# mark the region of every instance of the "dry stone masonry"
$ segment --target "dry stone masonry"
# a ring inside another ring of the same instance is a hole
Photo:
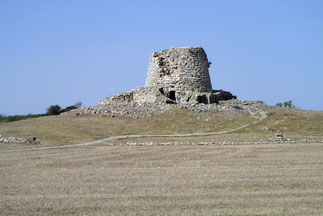
[[[159,92],[175,103],[183,103],[192,101],[197,99],[191,97],[196,93],[212,93],[212,88],[208,68],[210,63],[207,58],[207,56],[203,48],[199,47],[185,47],[181,48],[173,48],[159,52],[153,52],[150,56],[149,64],[145,87],[161,91]]]
[[[210,63],[204,50],[202,47],[182,47],[178,48],[172,48],[158,52],[153,52],[150,56],[148,69],[145,86],[136,88],[128,92],[115,95],[111,97],[100,100],[98,106],[93,106],[82,109],[80,114],[88,113],[95,114],[105,114],[110,113],[135,117],[143,117],[152,116],[154,112],[158,112],[166,110],[175,106],[192,108],[200,105],[207,105],[218,104],[222,101],[236,99],[236,97],[229,92],[218,90],[213,90],[210,79],[209,70]]]

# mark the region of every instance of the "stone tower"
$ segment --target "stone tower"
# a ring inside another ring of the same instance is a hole
[[[212,87],[208,70],[209,64],[206,53],[202,47],[182,47],[180,48],[173,48],[161,51],[162,52],[153,52],[150,56],[149,64],[145,87],[150,88],[157,88],[165,94],[170,94],[172,98],[180,101],[189,92],[212,92]]]
[[[210,63],[204,50],[202,47],[181,47],[167,49],[160,52],[153,52],[150,56],[148,70],[146,80],[145,87],[138,87],[129,92],[124,93],[100,100],[100,104],[113,104],[134,102],[136,103],[173,104],[192,103],[190,104],[200,103],[209,104],[216,103],[221,100],[229,100],[236,97],[229,92],[227,92],[220,90],[212,90],[209,72],[209,67]]]
[[[160,93],[166,96],[173,101],[178,103],[185,102],[189,102],[192,98],[193,93],[212,93],[212,87],[209,72],[209,62],[203,47],[181,47],[177,48],[172,48],[158,52],[153,52],[150,56],[145,88],[158,89]]]

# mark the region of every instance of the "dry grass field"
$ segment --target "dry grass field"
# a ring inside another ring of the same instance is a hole
[[[323,130],[323,112],[295,110],[272,109],[267,112],[268,117],[253,125],[254,118],[238,111],[234,113],[202,113],[191,115],[184,111],[178,111],[153,118],[141,119],[132,119],[123,117],[77,116],[71,114],[39,118],[0,124],[0,134],[7,137],[12,136],[20,137],[35,136],[41,140],[41,144],[0,144],[0,215],[323,215]],[[239,127],[246,124],[252,124],[242,129],[226,134],[208,136],[136,138],[115,140],[116,146],[108,146],[103,143],[97,145],[59,149],[42,149],[26,151],[31,148],[51,147],[83,142],[119,135],[132,134],[167,134],[222,131]],[[163,142],[178,141],[182,142],[237,141],[255,141],[268,138],[279,131],[296,141],[306,138],[309,143],[230,145],[202,146],[125,146],[126,142]]]
[[[117,146],[96,146],[53,150],[0,153],[0,215],[7,215],[318,215],[323,214],[323,144],[280,144],[221,146],[159,146],[139,147]]]

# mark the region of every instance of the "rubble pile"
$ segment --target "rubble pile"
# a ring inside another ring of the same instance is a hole
[[[205,111],[237,111],[246,112],[246,113],[263,111],[266,107],[262,103],[251,101],[247,101],[235,99],[224,101],[219,101],[218,103],[210,104],[197,103],[195,104],[191,103],[183,104],[171,104],[159,103],[137,102],[132,102],[124,101],[116,100],[118,101],[111,100],[110,103],[100,104],[95,106],[91,106],[80,109],[77,113],[77,115],[91,114],[104,115],[117,115],[130,117],[135,118],[143,118],[156,116],[176,108],[185,109],[197,113]]]
[[[287,142],[291,140],[283,134],[281,133],[275,133],[273,137],[272,137],[267,140],[274,142]]]

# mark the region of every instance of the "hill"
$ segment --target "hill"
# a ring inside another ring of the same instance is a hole
[[[42,142],[38,144],[14,143],[0,144],[0,190],[2,194],[0,198],[0,215],[18,215],[24,212],[33,215],[59,215],[63,214],[76,215],[146,215],[150,214],[189,215],[319,215],[323,210],[321,204],[323,200],[323,144],[319,143],[323,138],[323,112],[288,109],[266,106],[258,113],[237,109],[229,111],[216,111],[208,110],[196,112],[186,109],[172,109],[153,117],[137,119],[121,116],[103,115],[77,115],[74,111],[57,116],[49,116],[6,123],[0,123],[0,135],[22,137],[35,136]],[[277,131],[290,139],[269,140]],[[167,146],[128,146],[131,145],[149,145],[153,143]]]
[[[105,115],[76,115],[77,110],[57,116],[47,116],[38,118],[0,124],[0,134],[5,137],[20,137],[24,138],[34,136],[41,141],[41,146],[73,144],[124,135],[168,135],[200,133],[200,136],[156,137],[144,137],[124,139],[117,139],[113,142],[121,144],[128,142],[148,142],[172,141],[185,142],[195,140],[206,142],[256,142],[260,140],[267,140],[272,137],[276,133],[282,133],[292,141],[300,141],[306,139],[310,142],[319,142],[323,140],[323,112],[280,108],[261,105],[261,112],[266,113],[265,117],[259,119],[260,111],[250,111],[246,109],[239,108],[230,110],[217,111],[211,110],[194,110],[179,108],[177,106],[153,117],[143,118],[137,119],[128,117],[109,114]],[[212,136],[212,132],[217,133]],[[201,133],[211,133],[202,135]]]

